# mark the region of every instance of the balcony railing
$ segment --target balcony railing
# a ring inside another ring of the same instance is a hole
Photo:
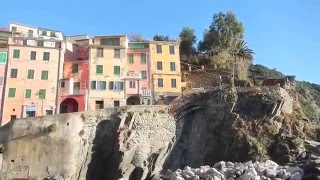
[[[140,89],[139,91],[139,95],[142,96],[151,96],[151,90],[149,89]]]
[[[61,88],[60,91],[60,96],[64,96],[77,95],[85,95],[87,90],[85,89],[81,89],[75,88],[72,90],[71,88],[71,90],[68,88]]]

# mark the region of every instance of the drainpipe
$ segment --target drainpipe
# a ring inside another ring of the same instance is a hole
[[[62,43],[64,42],[61,42],[61,47],[59,48],[59,52],[58,67],[57,79],[56,88],[56,94],[55,103],[56,107],[55,110],[55,114],[58,114],[59,112],[59,93],[60,95],[59,90],[60,74],[61,59],[61,55]]]

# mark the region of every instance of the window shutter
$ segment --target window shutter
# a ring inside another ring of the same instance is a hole
[[[102,81],[102,90],[106,90],[106,81]]]
[[[31,96],[31,89],[26,89],[25,96],[25,98],[30,98]]]
[[[113,80],[112,82],[111,80],[109,83],[109,90],[113,90],[114,84]]]
[[[124,88],[124,82],[120,82],[120,90],[123,90]]]
[[[92,90],[96,89],[96,81],[91,81],[91,89],[94,89]]]

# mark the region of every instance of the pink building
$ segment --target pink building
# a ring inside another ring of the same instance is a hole
[[[150,72],[149,49],[149,42],[133,42],[129,44],[127,60],[127,75],[125,78],[125,92],[127,100],[127,105],[150,104],[151,95],[150,84]]]

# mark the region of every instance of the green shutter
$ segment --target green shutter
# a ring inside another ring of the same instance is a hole
[[[103,72],[103,65],[96,65],[96,73],[98,74],[102,74]]]
[[[7,53],[3,52],[0,52],[0,63],[5,63],[7,59]]]
[[[72,67],[72,73],[78,73],[78,64],[73,64]]]
[[[128,54],[128,62],[131,64],[135,63],[134,62],[134,55],[132,54]]]
[[[124,82],[120,82],[120,90],[123,90],[124,88]]]
[[[146,71],[141,71],[141,78],[143,79],[147,79],[147,76]]]
[[[114,74],[116,75],[120,75],[120,66],[114,66]]]
[[[20,50],[16,49],[14,49],[13,56],[13,58],[19,58],[20,54]]]
[[[25,94],[25,98],[31,98],[31,89],[26,89]]]
[[[17,78],[17,69],[11,69],[10,79],[11,78]]]
[[[106,81],[102,81],[102,90],[106,90]]]
[[[146,63],[146,54],[141,54],[141,63],[144,64]]]
[[[46,90],[44,89],[40,89],[39,92],[39,99],[45,99],[46,97]]]
[[[36,60],[36,51],[31,51],[30,58],[30,60]]]
[[[91,81],[91,89],[94,89],[92,90],[96,89],[96,81]]]
[[[28,70],[27,79],[34,79],[34,70]]]
[[[114,84],[113,80],[112,82],[111,80],[109,83],[109,90],[113,90]]]
[[[44,62],[45,61],[49,61],[50,57],[50,52],[44,52],[43,57]]]
[[[42,71],[41,76],[41,80],[48,80],[48,71]]]
[[[9,88],[9,92],[8,97],[15,97],[16,89],[17,88]]]

